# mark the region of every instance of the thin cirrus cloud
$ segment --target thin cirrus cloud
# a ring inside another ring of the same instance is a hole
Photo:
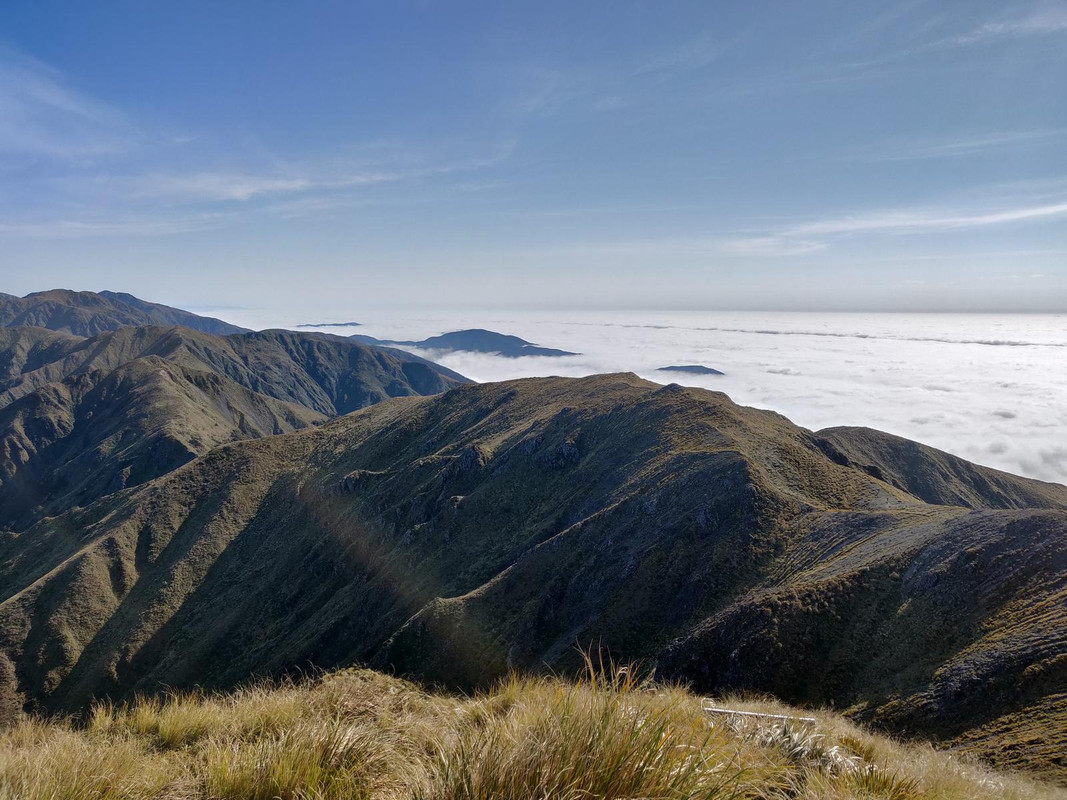
[[[635,59],[629,58],[605,65],[528,65],[505,75],[505,80],[510,84],[505,105],[508,112],[518,116],[554,116],[577,109],[596,112],[612,111],[632,107],[635,102],[656,94],[648,94],[664,82],[682,78],[714,63],[730,50],[730,44],[710,36],[701,36],[677,43],[672,46],[649,51]]]
[[[331,209],[371,204],[371,198],[360,194],[359,190],[387,184],[413,183],[435,177],[475,172],[505,160],[510,152],[511,144],[484,156],[419,164],[405,169],[373,171],[366,169],[346,172],[331,164],[307,167],[301,172],[286,169],[279,174],[221,171],[214,172],[77,175],[47,182],[53,187],[61,185],[65,210],[73,206],[74,212],[62,218],[13,218],[0,212],[0,236],[27,238],[69,238],[110,235],[152,236],[208,230],[234,224],[250,214],[290,218],[323,212]]]
[[[188,233],[213,229],[220,227],[230,220],[227,214],[196,214],[164,217],[129,217],[119,216],[103,219],[60,219],[40,221],[0,221],[0,236],[10,236],[29,239],[72,239],[103,236],[149,237]]]
[[[155,172],[121,176],[98,176],[85,181],[107,190],[136,200],[153,199],[179,203],[244,203],[254,199],[304,195],[324,195],[383,184],[407,182],[460,173],[476,172],[502,163],[509,158],[515,146],[514,140],[506,140],[484,154],[466,157],[428,159],[411,152],[408,164],[398,163],[394,155],[379,163],[363,161],[359,165],[327,158],[319,162],[284,165],[269,172],[239,171]]]
[[[326,190],[332,190],[392,182],[402,178],[397,174],[365,172],[329,179],[312,175],[273,175],[222,171],[218,172],[198,172],[186,174],[150,174],[105,180],[113,188],[119,188],[135,199],[149,198],[188,203],[240,203],[259,198],[283,196]]]
[[[893,233],[902,234],[926,231],[940,231],[997,225],[1067,216],[1067,202],[1005,209],[990,212],[974,213],[945,211],[936,209],[927,210],[886,212],[837,218],[798,225],[786,231],[786,235],[847,234],[858,233]]]
[[[81,160],[122,152],[136,143],[140,137],[138,131],[119,111],[67,85],[59,74],[40,61],[7,48],[0,47],[0,157],[35,157],[64,160]]]
[[[65,239],[94,236],[156,236],[218,228],[239,220],[242,212],[269,213],[276,206],[281,217],[302,213],[288,201],[299,199],[312,210],[353,202],[360,191],[378,185],[424,180],[456,173],[473,173],[504,162],[515,148],[515,139],[505,139],[479,153],[447,152],[440,148],[385,146],[380,142],[346,148],[347,152],[287,163],[272,157],[258,168],[242,154],[228,152],[202,135],[177,136],[138,125],[123,112],[72,86],[69,79],[43,62],[0,45],[0,166],[11,170],[8,187],[19,201],[0,204],[0,237]],[[197,169],[196,160],[213,166]],[[228,163],[241,165],[231,168],[216,166]]]
[[[996,131],[948,138],[886,142],[842,158],[848,161],[907,161],[965,157],[1012,148],[1053,144],[1067,134],[1067,128]]]
[[[1008,39],[1033,36],[1042,36],[1067,32],[1067,4],[1046,4],[1031,12],[1022,16],[987,22],[967,32],[942,40],[936,44],[941,47],[978,45]]]
[[[826,243],[807,239],[792,237],[766,236],[760,237],[729,239],[717,242],[718,249],[724,254],[742,256],[791,256],[802,255],[820,251],[826,248]]]
[[[539,256],[603,258],[688,259],[712,256],[731,256],[744,258],[791,257],[813,254],[828,249],[835,238],[864,235],[888,236],[939,232],[1055,219],[1067,216],[1067,201],[978,212],[929,207],[888,211],[837,217],[794,224],[780,229],[749,236],[732,236],[721,234],[693,237],[671,237],[584,242],[535,249]]]
[[[729,49],[726,44],[710,37],[699,37],[654,54],[648,57],[631,73],[631,77],[658,74],[687,72],[707,66],[721,57]]]
[[[796,224],[765,235],[750,237],[740,237],[730,242],[731,252],[741,255],[797,255],[828,247],[827,240],[837,237],[864,235],[901,235],[946,232],[1018,223],[1047,221],[1067,216],[1067,201],[1046,204],[1004,208],[991,211],[972,211],[938,208],[904,209],[836,217]]]
[[[859,59],[813,66],[809,73],[792,71],[736,86],[733,91],[743,94],[765,91],[860,82],[890,74],[896,68],[930,55],[981,46],[1067,34],[1067,5],[1059,2],[1041,4],[1025,13],[988,21],[969,27],[954,25],[955,31],[932,38],[926,37],[911,45],[874,53],[865,52]],[[882,20],[887,23],[908,15],[923,3],[901,5],[898,10]],[[868,45],[862,35],[853,40]],[[877,30],[877,24],[867,31]]]

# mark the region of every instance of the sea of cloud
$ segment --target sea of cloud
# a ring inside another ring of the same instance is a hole
[[[660,383],[676,382],[725,392],[738,403],[774,410],[811,429],[841,425],[866,425],[926,443],[979,463],[1039,479],[1067,483],[1067,315],[895,314],[891,313],[562,311],[432,313],[354,312],[350,309],[336,315],[248,312],[220,314],[251,327],[293,327],[298,323],[361,320],[359,329],[321,328],[335,334],[360,332],[381,338],[417,340],[452,329],[479,327],[517,335],[538,344],[582,353],[573,357],[515,359],[485,354],[414,351],[479,381],[550,375],[578,376],[626,370]],[[658,372],[660,366],[699,363],[725,372],[721,378]]]

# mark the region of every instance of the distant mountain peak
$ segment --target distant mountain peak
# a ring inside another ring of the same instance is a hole
[[[697,375],[716,376],[722,376],[724,373],[716,369],[701,365],[673,365],[658,368],[656,371],[685,373]]]
[[[581,354],[553,348],[542,347],[516,336],[479,328],[473,328],[448,332],[418,341],[384,340],[358,334],[351,337],[365,343],[372,344],[414,347],[433,351],[471,352],[495,354],[510,358],[536,356],[547,357],[575,356]]]
[[[103,291],[97,292],[62,289],[53,289],[30,293],[22,297],[0,294],[0,327],[27,326],[40,327],[84,337],[91,337],[108,330],[132,326],[159,325],[168,326],[179,325],[203,332],[224,335],[246,332],[246,329],[215,318],[198,315],[184,310],[143,300],[125,292]]]

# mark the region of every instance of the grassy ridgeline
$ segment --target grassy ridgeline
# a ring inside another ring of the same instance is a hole
[[[127,707],[96,706],[85,724],[25,719],[0,736],[0,800],[135,800],[149,798],[233,800],[391,798],[498,800],[617,798],[939,798],[1063,798],[1066,792],[1019,778],[998,775],[922,746],[904,745],[869,734],[831,713],[818,713],[815,725],[706,714],[700,699],[680,689],[632,682],[627,671],[591,671],[575,684],[549,679],[512,679],[488,694],[470,698],[431,694],[373,671],[338,672],[316,681],[293,685],[251,687],[231,694],[146,699]],[[786,706],[726,700],[731,707],[790,714]]]

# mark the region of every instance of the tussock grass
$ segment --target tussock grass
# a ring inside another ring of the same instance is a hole
[[[105,734],[122,731],[135,736],[147,738],[163,749],[179,749],[211,737],[239,738],[244,739],[279,732],[294,724],[306,711],[308,692],[289,684],[276,687],[258,685],[240,690],[230,695],[207,695],[199,693],[172,694],[144,698],[129,706],[116,707],[110,704],[98,704],[91,710],[88,730]]]
[[[872,734],[831,713],[817,712],[815,724],[704,713],[701,700],[680,688],[639,679],[635,670],[590,662],[578,681],[513,677],[486,693],[469,698],[430,694],[413,685],[366,670],[343,671],[299,683],[251,686],[228,694],[189,693],[146,698],[124,706],[96,705],[86,722],[27,718],[0,735],[0,800],[357,800],[368,798],[427,800],[546,800],[728,798],[859,800],[982,800],[995,798],[1053,800],[1067,798],[1067,792],[1015,776],[999,775],[929,747],[903,744]],[[776,703],[727,698],[715,702],[733,708],[788,714],[797,712]]]
[[[347,725],[337,718],[321,723],[299,723],[291,729],[246,741],[215,742],[205,751],[202,775],[203,793],[208,797],[229,800],[295,800],[302,797],[313,797],[319,800],[355,800],[371,797],[374,788],[383,788],[390,783],[390,762],[391,743],[369,728]]]
[[[50,723],[33,720],[22,723],[0,739],[0,800],[121,800],[161,796],[166,787],[179,781],[181,766],[169,762],[153,752],[142,741],[126,736],[103,738],[88,736],[64,723]]]
[[[535,798],[715,798],[733,795],[741,770],[737,764],[716,757],[724,748],[723,736],[707,725],[705,719],[676,692],[639,692],[629,672],[590,671],[585,679],[570,685],[548,680],[512,679],[488,697],[473,701],[460,715],[448,740],[432,764],[430,787],[424,796],[435,800]]]

